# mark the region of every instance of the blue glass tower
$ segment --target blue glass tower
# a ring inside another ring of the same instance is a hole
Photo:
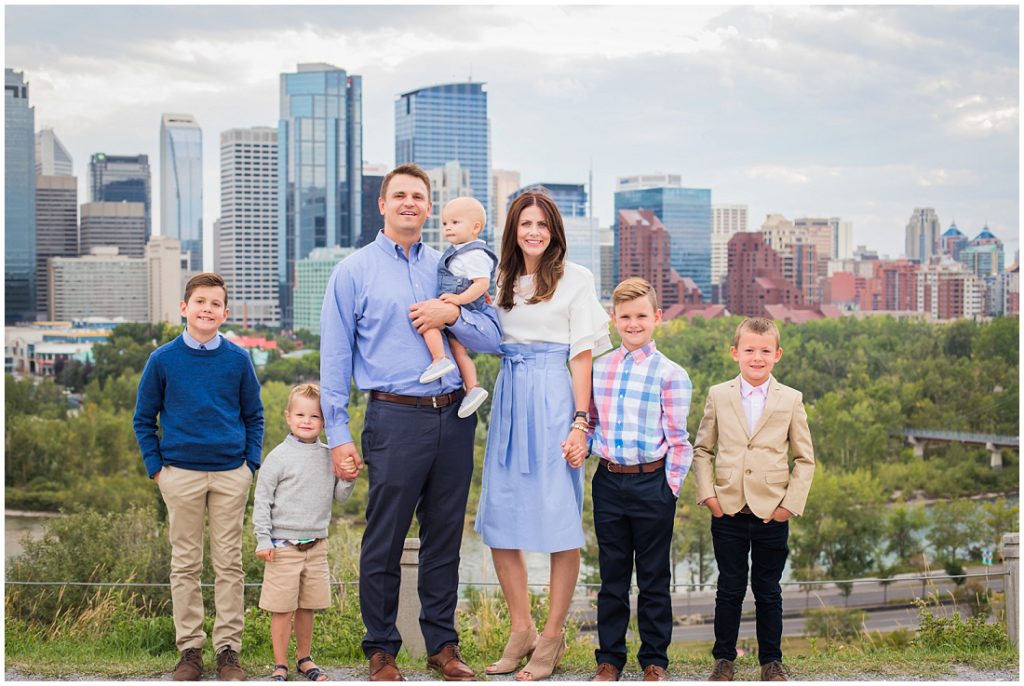
[[[145,236],[147,243],[151,234],[151,178],[148,155],[124,156],[96,153],[90,157],[89,174],[90,202],[136,202],[143,203],[145,207],[146,231]]]
[[[587,217],[587,195],[584,184],[539,183],[523,187],[510,194],[508,200],[508,205],[519,196],[528,192],[541,192],[552,198],[558,207],[560,212],[564,218],[573,217]]]
[[[203,225],[202,134],[197,122],[191,114],[162,114],[160,136],[161,234],[180,241],[182,252],[189,254],[189,270],[203,271]]]
[[[670,237],[671,265],[681,276],[692,278],[701,290],[705,301],[709,300],[711,293],[711,245],[712,223],[711,190],[676,187],[656,187],[617,191],[615,195],[615,216],[622,210],[648,210],[654,213],[666,228]],[[616,230],[615,237],[615,280],[619,280],[618,249],[618,234]]]
[[[308,256],[314,248],[338,246],[353,247],[358,244],[362,228],[362,113],[361,78],[329,64],[298,64],[296,73],[280,74],[280,114],[278,134],[278,172],[279,294],[283,326],[290,328],[294,320],[295,262]]]
[[[470,174],[470,183],[474,196],[487,208],[487,223],[480,237],[490,243],[492,219],[494,212],[490,179],[490,131],[487,106],[487,94],[483,89],[483,83],[465,82],[428,87],[402,94],[395,104],[395,164],[414,163],[425,169],[441,168],[449,161],[458,161]]]
[[[23,73],[5,67],[5,321],[9,323],[34,319],[36,314],[35,249],[35,151],[34,108],[29,106],[28,86]]]

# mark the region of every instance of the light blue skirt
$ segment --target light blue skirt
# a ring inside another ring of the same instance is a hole
[[[482,477],[482,491],[474,528],[488,547],[550,553],[583,547],[584,541],[581,519],[583,503],[583,469],[571,468],[562,455],[561,444],[568,436],[574,412],[571,378],[567,366],[569,346],[561,344],[502,344],[502,366],[496,382]]]

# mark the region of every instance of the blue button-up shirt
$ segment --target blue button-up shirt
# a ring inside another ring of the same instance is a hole
[[[449,393],[463,386],[457,370],[429,384],[419,384],[419,377],[432,360],[421,335],[417,333],[409,317],[409,309],[413,304],[437,297],[437,268],[441,253],[420,242],[412,244],[408,258],[401,246],[380,231],[374,241],[336,265],[327,286],[321,316],[321,399],[329,448],[352,442],[347,408],[352,378],[361,391],[374,390],[413,396],[431,396]],[[498,352],[501,335],[495,309],[488,305],[477,311],[461,308],[461,315],[448,329],[467,347],[478,352]],[[446,339],[445,350],[451,356]]]
[[[182,333],[183,342],[189,347],[195,349],[214,350],[221,344],[221,336],[218,332],[212,339],[204,343],[200,343],[199,341],[189,334],[186,327]]]

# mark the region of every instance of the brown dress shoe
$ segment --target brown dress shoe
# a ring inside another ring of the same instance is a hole
[[[439,672],[445,681],[470,681],[475,680],[476,676],[472,669],[463,661],[457,644],[447,644],[436,654],[428,658],[427,663],[428,668]]]
[[[369,659],[369,681],[405,681],[395,662],[395,657],[382,651],[377,651],[372,653]]]
[[[621,670],[609,663],[599,663],[595,676],[590,681],[619,681],[621,677]]]
[[[189,681],[200,680],[203,674],[204,666],[202,656],[202,649],[198,648],[187,648],[181,652],[181,658],[172,673],[172,680],[179,681]]]
[[[242,681],[246,679],[246,675],[240,664],[239,654],[228,646],[216,654],[216,671],[219,680],[226,681]]]
[[[665,669],[657,665],[651,664],[644,668],[643,681],[664,681],[668,680],[668,675]]]
[[[730,681],[734,680],[735,670],[733,661],[722,659],[717,659],[708,680],[711,681]]]
[[[760,667],[762,681],[788,681],[782,662],[774,661],[763,665]]]

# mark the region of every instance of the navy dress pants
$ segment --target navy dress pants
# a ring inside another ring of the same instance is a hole
[[[641,668],[652,665],[668,668],[667,649],[670,643],[673,623],[670,590],[670,553],[677,500],[668,485],[663,468],[647,474],[612,474],[601,464],[593,477],[592,494],[595,530],[598,542],[601,585],[597,601],[599,647],[595,652],[596,662],[608,662],[621,670],[627,659],[625,638],[630,615],[629,597],[634,561],[638,588],[637,616],[641,645],[637,657]]]
[[[370,400],[367,407],[362,438],[362,451],[369,473],[369,490],[366,514],[367,524],[362,541],[359,591],[362,616],[366,631],[361,647],[367,657],[379,650],[395,656],[403,643],[396,625],[401,572],[400,560],[414,513],[418,519],[420,543],[418,592],[421,604],[420,625],[429,655],[437,654],[447,643],[459,643],[453,620],[458,596],[460,552],[468,494],[473,470],[473,442],[477,416],[462,419],[457,416],[459,402],[437,409]]]

